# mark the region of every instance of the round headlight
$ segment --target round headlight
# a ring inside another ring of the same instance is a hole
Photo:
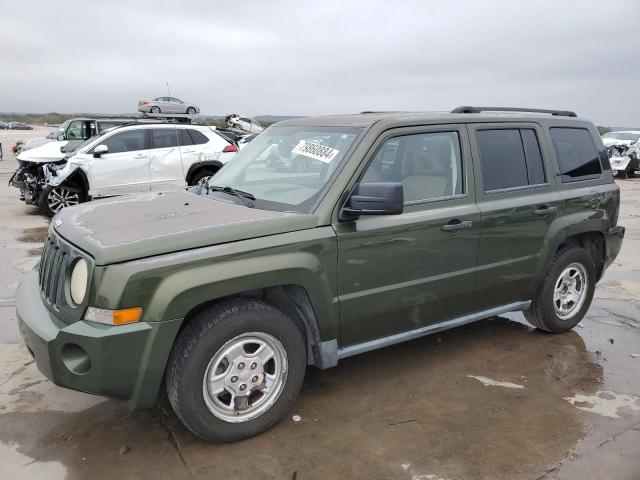
[[[88,268],[85,259],[78,259],[73,266],[70,282],[70,292],[72,300],[76,305],[80,305],[83,301],[87,290]]]

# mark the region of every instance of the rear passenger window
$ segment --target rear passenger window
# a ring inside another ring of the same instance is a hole
[[[189,128],[189,133],[192,139],[192,141],[194,145],[204,144],[208,142],[209,140],[204,134],[196,130],[190,129]]]
[[[535,131],[531,129],[494,129],[490,130],[479,130],[476,134],[481,157],[483,183],[485,191],[492,191],[546,183],[546,176],[539,143]]]
[[[600,177],[602,172],[600,157],[589,131],[585,129],[561,127],[553,127],[550,131],[559,164],[562,181],[567,182],[592,179]]]
[[[178,146],[178,138],[177,129],[170,128],[168,129],[153,129],[151,137],[151,148],[167,148],[174,147]]]

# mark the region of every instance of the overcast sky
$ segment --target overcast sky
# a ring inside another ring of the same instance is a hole
[[[248,114],[305,115],[353,112],[364,110],[444,110],[460,105],[500,105],[571,109],[601,125],[640,125],[640,0],[512,1],[471,0],[377,1],[318,0],[312,1],[129,1],[0,0],[0,111],[125,113],[135,111],[138,99],[165,95],[168,81],[172,95],[199,104],[203,114],[215,115],[233,112]]]

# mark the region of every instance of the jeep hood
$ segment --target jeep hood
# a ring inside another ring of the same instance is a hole
[[[93,256],[97,265],[104,265],[190,249],[311,228],[317,226],[317,217],[309,214],[289,213],[261,210],[227,203],[180,190],[168,192],[157,192],[106,200],[100,200],[61,210],[52,221],[53,227],[62,237]]]

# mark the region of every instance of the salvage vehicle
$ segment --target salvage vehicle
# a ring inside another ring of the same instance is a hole
[[[603,143],[607,149],[613,172],[618,176],[625,178],[635,175],[635,171],[640,170],[640,131],[615,131],[606,133],[602,137]]]
[[[580,322],[591,304],[596,283],[620,251],[625,229],[617,223],[620,197],[604,147],[594,124],[565,111],[461,107],[449,113],[372,113],[287,120],[267,128],[210,180],[199,196],[191,191],[153,192],[64,209],[52,220],[39,265],[25,277],[16,294],[17,321],[25,343],[42,373],[59,386],[126,400],[131,408],[153,407],[163,384],[176,415],[196,436],[213,441],[233,441],[252,436],[274,425],[293,408],[308,365],[329,369],[348,357],[512,311],[522,311],[530,324],[546,332],[567,332]],[[263,160],[264,152],[286,142],[293,153],[321,161],[325,167],[307,175],[274,172]]]
[[[248,117],[235,114],[227,114],[225,117],[225,123],[231,128],[243,131],[248,133],[257,134],[263,131],[265,129],[257,121]]]
[[[214,128],[161,122],[132,122],[105,131],[89,139],[63,158],[58,160],[54,144],[42,145],[38,159],[28,159],[29,151],[18,156],[18,169],[8,183],[20,189],[22,199],[28,204],[37,205],[45,214],[52,216],[63,208],[76,205],[97,198],[156,190],[163,190],[206,183],[211,176],[236,154],[238,148],[216,132]],[[47,157],[42,152],[47,148],[51,150],[51,156]]]
[[[185,102],[174,97],[157,97],[153,99],[144,99],[138,101],[138,111],[143,113],[160,114],[160,113],[167,114],[171,113],[176,114],[183,114],[194,115],[200,112],[200,108],[193,103]]]
[[[23,160],[36,161],[41,158],[51,161],[51,153],[55,151],[59,159],[63,158],[65,153],[72,151],[79,145],[88,139],[110,128],[127,123],[132,121],[132,118],[74,118],[64,122],[51,132],[45,137],[32,138],[23,142],[20,148],[19,153],[36,148],[49,143],[55,143],[55,145],[48,147],[42,151],[43,155],[40,156],[41,151],[32,152],[28,157],[24,157]]]

